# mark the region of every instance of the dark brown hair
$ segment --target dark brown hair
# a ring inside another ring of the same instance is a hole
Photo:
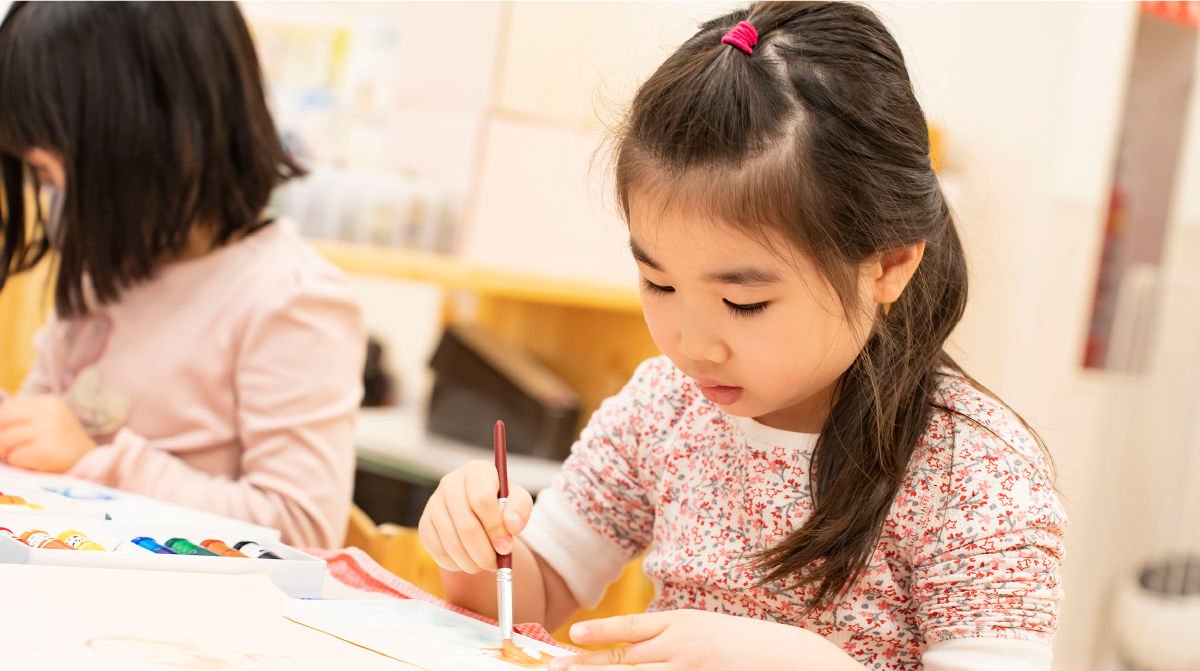
[[[815,447],[812,476],[816,506],[810,519],[783,541],[757,554],[763,585],[818,586],[810,609],[829,603],[853,583],[867,566],[917,443],[927,430],[942,368],[962,373],[942,347],[963,314],[967,295],[966,263],[953,218],[931,165],[927,123],[912,88],[900,48],[875,15],[863,6],[837,2],[761,3],[707,22],[640,87],[617,140],[616,191],[628,220],[631,194],[652,190],[756,233],[780,233],[814,262],[836,291],[848,318],[861,325],[864,314],[874,314],[866,346],[840,380],[831,411]],[[925,254],[904,292],[887,312],[864,310],[857,293],[859,267],[880,254],[924,242]],[[750,56],[720,39],[741,20],[754,24],[760,37]]]
[[[0,27],[0,169],[3,179],[0,263],[0,289],[9,275],[33,267],[53,246],[59,250],[55,302],[60,316],[86,315],[92,297],[100,305],[116,300],[123,289],[152,276],[161,258],[184,251],[191,228],[199,223],[213,226],[218,245],[255,226],[276,184],[304,173],[283,150],[267,107],[259,65],[250,33],[236,5],[228,2],[14,2]],[[48,240],[39,206],[32,231],[26,225],[25,186],[28,172],[21,156],[33,147],[59,153],[66,172],[65,206],[56,240]]]

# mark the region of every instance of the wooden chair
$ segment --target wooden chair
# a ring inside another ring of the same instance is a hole
[[[416,530],[391,524],[376,525],[355,505],[352,509],[345,545],[361,548],[383,567],[424,590],[445,599],[437,565],[421,544]],[[586,620],[642,612],[646,609],[654,595],[653,584],[644,576],[639,559],[627,567],[619,579],[610,586],[601,602],[595,609],[581,610],[565,624],[553,633],[555,638],[565,643],[571,643],[568,631],[571,624]],[[580,646],[595,649],[616,647],[612,645]]]
[[[0,297],[0,356],[0,389],[15,392],[28,372],[34,355],[32,340],[33,333],[44,323],[53,299],[53,278],[48,275],[52,267],[50,259],[45,259],[35,268],[29,272],[9,277]]]

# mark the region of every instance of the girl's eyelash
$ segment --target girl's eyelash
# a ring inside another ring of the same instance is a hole
[[[765,310],[770,301],[765,301],[752,304],[739,304],[733,303],[726,299],[723,299],[725,304],[729,307],[732,313],[737,316],[753,316],[758,314]]]
[[[733,314],[737,316],[747,317],[756,315],[765,310],[770,301],[764,301],[752,304],[737,304],[723,298],[724,303],[728,306]],[[660,294],[672,293],[675,291],[674,287],[657,285],[643,278],[645,289],[651,293]]]

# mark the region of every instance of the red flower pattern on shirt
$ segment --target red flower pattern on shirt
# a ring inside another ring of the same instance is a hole
[[[798,529],[814,510],[809,471],[812,441],[728,415],[701,395],[697,386],[663,356],[643,363],[623,391],[603,403],[581,436],[555,485],[577,514],[597,532],[619,546],[630,561],[649,550],[642,566],[658,588],[651,610],[700,609],[804,626],[834,641],[868,668],[892,671],[921,669],[920,654],[930,645],[948,639],[987,637],[1053,642],[1061,593],[1058,568],[1063,556],[1067,519],[1053,488],[1050,469],[1036,442],[1010,410],[950,373],[942,377],[935,401],[951,411],[935,410],[913,456],[867,571],[835,605],[812,614],[803,612],[812,587],[778,593],[754,586],[758,576],[746,557]]]

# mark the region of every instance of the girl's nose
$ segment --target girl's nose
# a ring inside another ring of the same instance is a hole
[[[727,345],[715,334],[703,328],[690,328],[684,327],[680,332],[677,348],[680,354],[693,360],[706,361],[718,364],[723,363],[729,359],[731,352]]]

